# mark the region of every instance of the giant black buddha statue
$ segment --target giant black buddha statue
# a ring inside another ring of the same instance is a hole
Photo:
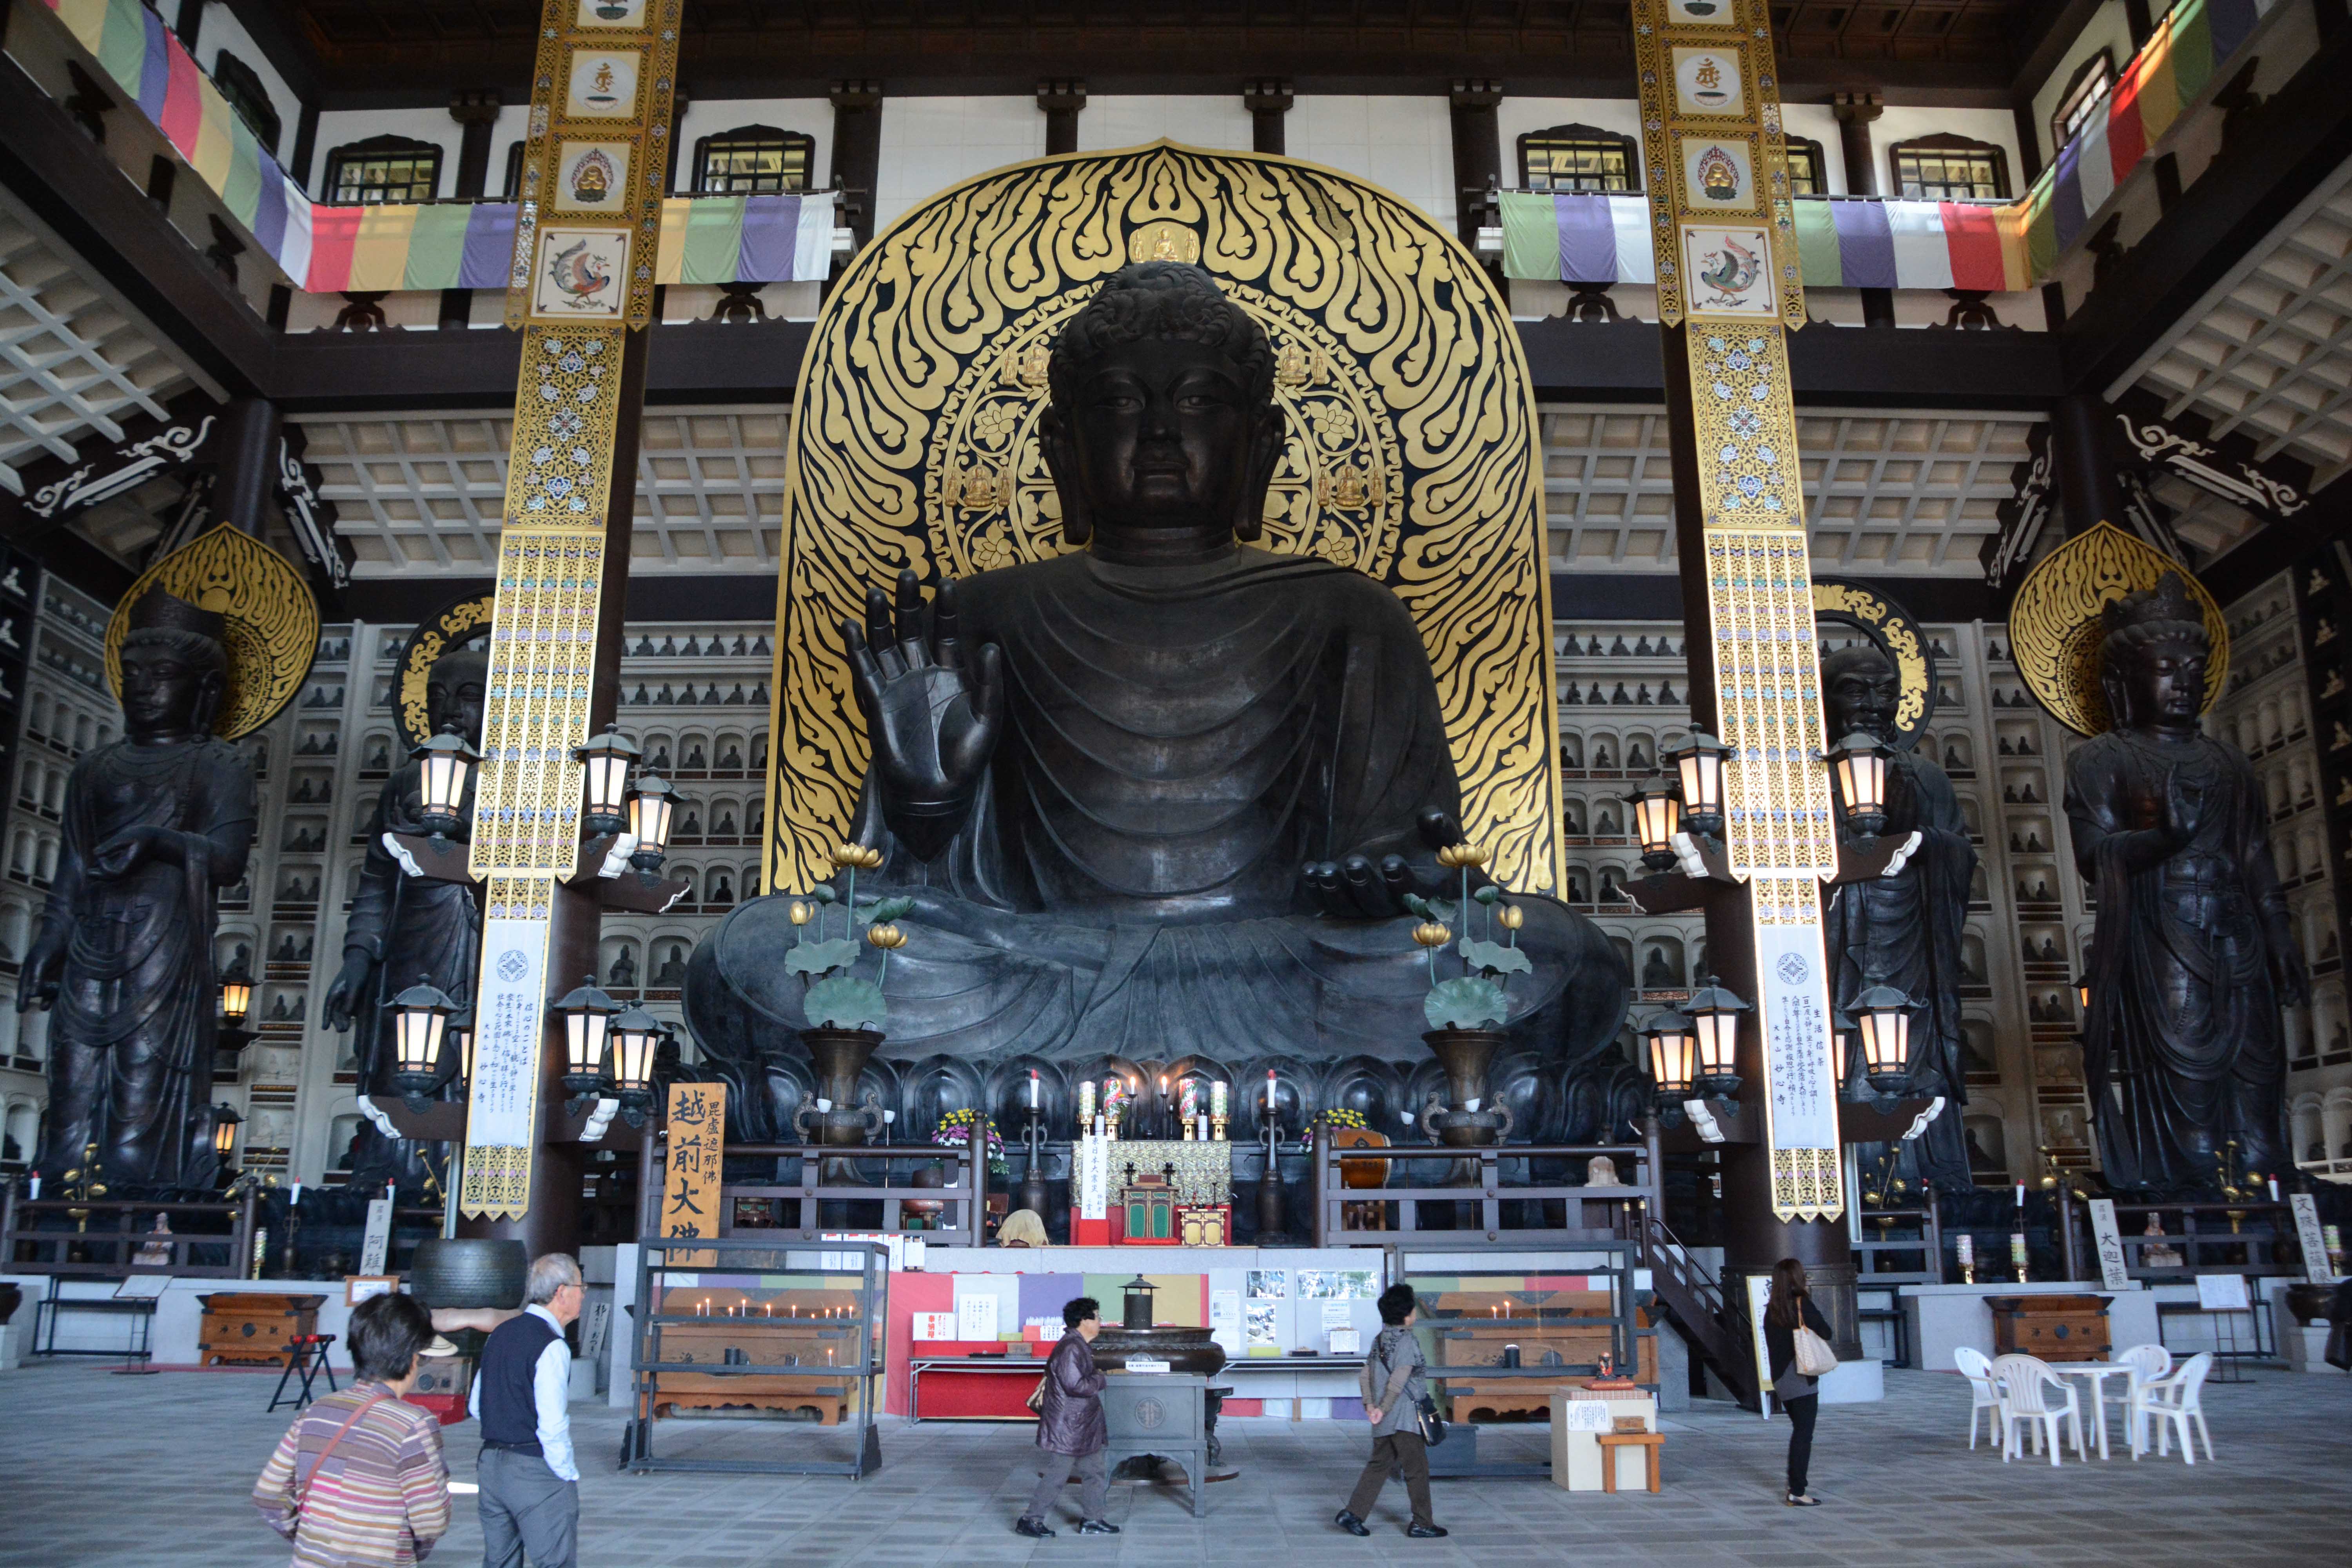
[[[389,1095],[396,1065],[390,997],[422,980],[462,1002],[474,993],[480,916],[476,889],[467,884],[405,876],[383,840],[386,833],[424,835],[431,830],[422,815],[422,764],[412,759],[392,773],[382,788],[368,829],[368,841],[345,930],[342,965],[325,996],[323,1020],[337,1031],[356,1028],[353,1051],[359,1093],[373,1097]],[[487,654],[478,648],[461,646],[436,659],[427,676],[428,726],[436,735],[450,725],[470,741],[480,736],[488,669]],[[352,1144],[353,1185],[374,1185],[389,1175],[405,1186],[421,1184],[423,1172],[407,1140],[385,1140],[373,1123],[363,1123]],[[470,826],[474,774],[469,769],[459,820]]]
[[[2210,643],[2201,616],[2179,575],[2168,572],[2154,589],[2130,594],[2106,605],[2100,676],[2115,727],[2081,746],[2068,762],[2066,806],[2077,865],[2098,896],[2084,1068],[2106,1180],[2114,1187],[2168,1190],[2214,1186],[2231,1140],[2237,1143],[2233,1173],[2275,1173],[2290,1163],[2282,1102],[2286,1067],[2280,1006],[2305,1001],[2309,984],[2267,838],[2264,795],[2244,753],[2200,732]]]
[[[218,997],[212,963],[216,891],[243,877],[257,819],[253,771],[244,752],[211,733],[229,677],[223,616],[152,588],[131,606],[120,659],[125,738],[83,757],[69,775],[59,858],[42,926],[20,975],[17,1006],[51,1009],[47,1132],[36,1169],[51,1178],[83,1163],[84,1148],[95,1142],[103,1180],[117,1195],[209,1184],[215,1170],[210,1108]]]
[[[1918,1095],[1945,1097],[1947,1105],[1920,1138],[1905,1146],[1903,1178],[1925,1177],[1944,1190],[1965,1190],[1972,1184],[1960,1115],[1966,1094],[1960,950],[1976,856],[1949,778],[1937,763],[1897,744],[1898,672],[1881,648],[1867,643],[1832,652],[1822,664],[1822,677],[1831,734],[1841,738],[1860,731],[1895,747],[1886,780],[1887,836],[1899,838],[1917,830],[1922,840],[1895,875],[1837,886],[1824,924],[1837,1008],[1856,1016],[1859,994],[1874,984],[1891,985],[1913,998],[1912,1083]]]
[[[894,605],[877,587],[845,635],[873,754],[853,835],[887,856],[873,884],[914,897],[911,940],[887,967],[889,1057],[922,1057],[1252,1060],[1276,1055],[1424,1061],[1426,970],[1402,900],[1455,885],[1433,855],[1460,838],[1460,793],[1428,655],[1407,608],[1377,580],[1317,557],[1272,553],[1254,543],[1286,435],[1265,334],[1196,267],[1150,261],[1122,269],[1066,325],[1052,352],[1041,437],[1072,552],[944,583],[927,605],[911,574],[901,574]],[[1627,968],[1591,921],[1549,899],[1519,897],[1534,973],[1511,985],[1516,1043],[1568,1069],[1607,1051],[1626,1005]],[[802,1022],[799,988],[778,962],[793,931],[775,895],[743,905],[697,951],[688,983],[688,1015],[709,1054],[724,1061]]]

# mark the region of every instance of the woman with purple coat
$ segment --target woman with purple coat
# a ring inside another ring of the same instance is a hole
[[[1040,1480],[1026,1510],[1014,1525],[1017,1534],[1042,1539],[1055,1535],[1045,1516],[1074,1470],[1080,1479],[1083,1521],[1077,1532],[1083,1535],[1117,1534],[1120,1529],[1103,1519],[1107,1502],[1107,1426],[1100,1397],[1108,1377],[1097,1368],[1090,1347],[1100,1328],[1098,1301],[1081,1296],[1064,1306],[1066,1333],[1050,1356],[1042,1384],[1036,1446],[1045,1453]]]

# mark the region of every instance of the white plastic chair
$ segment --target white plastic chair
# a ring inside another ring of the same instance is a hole
[[[1973,1451],[1977,1446],[1979,1412],[1992,1411],[1997,1436],[2002,1421],[2000,1394],[1994,1379],[1990,1359],[1970,1346],[1955,1347],[1954,1357],[1957,1368],[1970,1384],[1971,1395],[1969,1447]]]
[[[2174,1427],[2178,1430],[2187,1464],[2196,1463],[2191,1437],[2191,1423],[2203,1442],[2209,1462],[2215,1460],[2214,1452],[2201,1411],[2201,1385],[2211,1367],[2211,1352],[2200,1352],[2190,1357],[2173,1375],[2143,1384],[2134,1409],[2135,1423],[2152,1416],[2156,1421],[2159,1458],[2168,1455],[2168,1445]]]
[[[2114,1359],[2131,1368],[2127,1387],[2121,1395],[2102,1394],[2103,1403],[2121,1405],[2121,1415],[2128,1423],[2128,1440],[2134,1459],[2139,1458],[2146,1445],[2145,1426],[2139,1412],[2139,1393],[2145,1386],[2169,1374],[2174,1368],[2170,1351],[2160,1345],[2150,1343],[2131,1347]]]
[[[2005,1463],[2018,1453],[2018,1426],[2021,1422],[2034,1424],[2037,1449],[2045,1434],[2052,1465],[2060,1464],[2059,1425],[2063,1418],[2070,1431],[2078,1458],[2087,1459],[2077,1391],[2037,1357],[2014,1352],[1994,1359],[1991,1371],[2001,1390]],[[2052,1390],[2063,1397],[2053,1399]]]

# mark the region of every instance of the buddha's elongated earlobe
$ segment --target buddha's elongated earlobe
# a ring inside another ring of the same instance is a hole
[[[1062,505],[1061,531],[1066,541],[1074,547],[1086,547],[1094,529],[1077,479],[1077,465],[1067,426],[1058,409],[1050,404],[1040,415],[1038,428],[1041,448]]]

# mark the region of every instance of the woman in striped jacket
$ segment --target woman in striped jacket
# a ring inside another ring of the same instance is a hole
[[[348,1331],[355,1377],[352,1387],[317,1401],[297,1417],[271,1455],[252,1495],[268,1525],[293,1543],[293,1568],[405,1568],[423,1560],[450,1523],[449,1479],[436,1415],[401,1399],[416,1383],[418,1357],[435,1339],[428,1314],[413,1298],[397,1293],[372,1298],[353,1311]]]

